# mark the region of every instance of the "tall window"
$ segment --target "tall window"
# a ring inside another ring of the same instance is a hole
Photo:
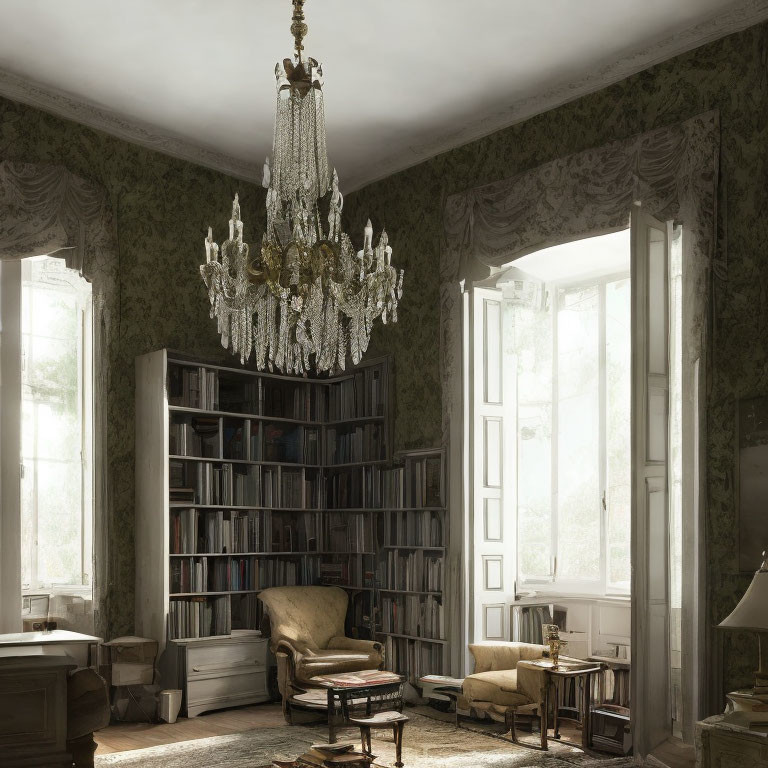
[[[92,463],[92,297],[90,284],[67,266],[62,259],[43,257],[23,260],[21,272],[22,395],[22,471],[21,512],[22,538],[22,586],[25,591],[44,591],[90,592],[92,579],[93,482]]]
[[[630,578],[630,485],[631,469],[630,418],[630,280],[624,275],[570,285],[549,285],[544,308],[512,307],[512,349],[517,371],[517,473],[518,572],[522,583],[553,583],[567,591],[628,591]]]

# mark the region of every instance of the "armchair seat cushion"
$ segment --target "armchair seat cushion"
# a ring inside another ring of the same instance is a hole
[[[531,703],[531,699],[517,690],[517,669],[507,669],[475,673],[465,678],[463,685],[463,694],[471,704],[475,702],[487,702],[504,707],[511,706],[517,706]]]
[[[371,647],[369,651],[360,650],[332,649],[313,651],[308,651],[295,660],[295,680],[311,685],[311,678],[320,675],[345,672],[353,672],[377,668],[381,662],[381,656],[380,652]]]

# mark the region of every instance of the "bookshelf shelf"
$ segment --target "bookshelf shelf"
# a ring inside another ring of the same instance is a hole
[[[225,458],[178,455],[174,454],[167,457],[171,460],[182,460],[200,462],[262,466],[276,466],[288,468],[298,468],[321,469],[324,465],[316,464],[312,464],[288,462],[264,461],[249,460]]]
[[[298,426],[317,427],[327,426],[324,422],[293,419],[284,417],[250,413],[213,410],[207,410],[182,406],[169,405],[168,410],[172,413],[184,413],[203,417],[243,419],[271,422],[279,422]],[[360,421],[370,420],[370,417],[363,417]],[[338,423],[349,423],[347,421]]]
[[[414,641],[421,643],[437,644],[444,645],[448,643],[448,640],[432,638],[416,635],[408,635],[389,632],[379,632],[378,634],[393,638],[397,638]]]
[[[255,589],[253,590],[235,590],[213,591],[191,592],[170,592],[168,597],[173,599],[178,598],[217,596],[243,594],[256,594],[262,590]]]
[[[392,589],[387,589],[381,588],[379,591],[383,593],[415,595],[442,596],[442,591],[416,591],[412,590]]]
[[[445,546],[426,546],[404,545],[384,545],[381,549],[388,550],[411,550],[434,551],[445,551]]]

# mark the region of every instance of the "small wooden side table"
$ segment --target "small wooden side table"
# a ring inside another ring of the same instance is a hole
[[[369,700],[369,710],[373,701],[377,702],[372,711],[384,709],[402,711],[403,705],[402,692],[405,676],[391,674],[388,679],[379,682],[374,679],[356,684],[338,685],[327,680],[333,675],[313,677],[312,682],[319,687],[302,694],[292,696],[289,705],[312,710],[326,710],[329,732],[329,743],[335,743],[337,729],[346,725],[343,715],[342,701],[347,704],[361,698]],[[371,671],[365,671],[361,673],[348,673],[349,675],[364,674]],[[342,673],[335,677],[343,677]],[[383,707],[385,701],[387,706]]]
[[[519,661],[518,667],[522,665],[542,671],[545,675],[541,691],[541,750],[548,750],[549,710],[550,695],[554,691],[553,722],[553,738],[560,740],[559,721],[573,718],[561,718],[558,713],[557,698],[558,687],[561,681],[581,678],[583,682],[578,704],[580,717],[576,722],[580,723],[582,730],[582,747],[589,749],[592,745],[590,696],[592,676],[602,671],[603,665],[599,663],[581,663],[569,661],[560,661],[556,668],[550,660]]]

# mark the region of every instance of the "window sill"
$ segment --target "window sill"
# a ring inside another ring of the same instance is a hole
[[[631,604],[631,596],[628,594],[611,594],[589,593],[578,593],[552,589],[550,590],[537,590],[517,595],[512,603],[514,605],[539,604],[545,602],[573,600],[623,604]]]

